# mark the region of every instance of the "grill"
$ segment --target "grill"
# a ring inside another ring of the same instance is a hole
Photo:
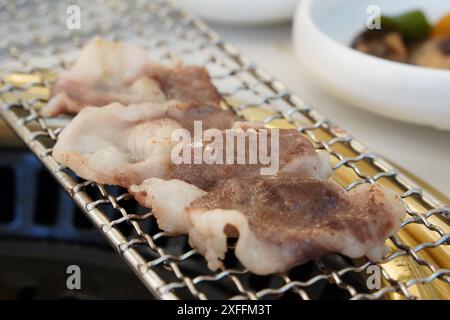
[[[0,32],[0,94],[2,101],[0,112],[3,118],[45,166],[155,297],[162,299],[192,298],[197,299],[271,299],[275,298],[315,299],[333,296],[348,299],[450,299],[450,232],[449,219],[450,207],[441,203],[437,196],[421,188],[408,176],[377,155],[371,152],[341,127],[325,119],[303,100],[290,92],[279,82],[223,40],[203,23],[163,1],[102,1],[94,6],[88,1],[41,1],[1,1],[0,6],[0,18],[4,27]],[[318,149],[324,149],[331,154],[334,167],[333,178],[347,190],[364,183],[379,183],[400,193],[408,213],[399,233],[387,241],[389,252],[382,261],[375,264],[364,259],[351,260],[338,255],[331,255],[295,268],[287,273],[261,277],[251,274],[240,266],[232,252],[225,259],[226,269],[216,272],[209,271],[203,258],[188,246],[185,236],[172,237],[158,229],[151,212],[139,206],[125,190],[82,180],[67,168],[59,165],[51,156],[52,148],[66,121],[62,119],[42,119],[37,112],[47,100],[51,82],[59,71],[68,67],[77,55],[78,49],[96,34],[111,40],[125,40],[143,46],[157,61],[168,62],[178,60],[207,67],[223,98],[223,105],[250,120],[262,120],[269,127],[296,128],[312,140]],[[68,5],[75,5],[81,10],[81,29],[69,30],[66,26]],[[381,286],[369,288],[365,281],[375,270],[380,270]]]
[[[123,261],[108,245],[101,235],[81,212],[69,196],[35,156],[21,146],[7,147],[0,145],[0,191],[2,203],[0,210],[0,299],[122,299],[126,298],[145,299],[151,297],[146,289]],[[72,264],[79,265],[83,272],[83,290],[69,290],[66,286],[66,267]]]

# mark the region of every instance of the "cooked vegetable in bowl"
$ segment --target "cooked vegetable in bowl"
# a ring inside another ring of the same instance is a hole
[[[413,10],[397,16],[381,16],[379,29],[368,29],[360,33],[353,41],[352,47],[362,52],[386,59],[425,67],[446,69],[450,69],[450,14],[445,15],[433,26],[429,23],[427,18],[423,12],[419,10]]]

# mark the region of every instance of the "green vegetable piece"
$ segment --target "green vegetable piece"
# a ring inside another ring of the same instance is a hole
[[[392,31],[390,30],[398,31],[400,31],[396,22],[393,18],[385,16],[381,16],[380,19],[381,27],[383,30]]]
[[[405,41],[410,42],[414,42],[424,40],[429,34],[431,30],[431,27],[425,15],[421,10],[415,10],[393,17],[381,16],[381,27],[390,30],[395,30],[400,32]]]

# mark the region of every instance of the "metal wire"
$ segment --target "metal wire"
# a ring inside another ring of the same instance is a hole
[[[213,298],[250,299],[278,298],[289,293],[301,299],[313,299],[315,290],[324,284],[333,284],[342,291],[342,295],[352,299],[377,299],[393,292],[406,299],[416,298],[410,288],[437,282],[450,285],[450,270],[438,267],[432,259],[427,259],[422,253],[429,249],[449,246],[450,234],[431,220],[435,218],[443,219],[450,213],[450,207],[440,204],[432,195],[421,189],[387,162],[368,150],[344,130],[321,116],[309,105],[286,89],[283,85],[244,56],[233,46],[223,41],[201,21],[193,18],[162,1],[102,1],[94,6],[90,1],[55,2],[41,1],[0,1],[0,20],[4,21],[0,35],[0,94],[3,101],[0,112],[6,121],[45,165],[154,295],[162,299],[192,298],[203,299]],[[68,169],[58,164],[51,156],[52,148],[62,130],[39,116],[37,110],[47,99],[37,88],[49,88],[50,84],[44,75],[48,70],[57,71],[68,67],[76,56],[78,49],[94,35],[100,35],[109,39],[131,41],[143,47],[158,61],[172,61],[177,59],[207,67],[216,85],[223,94],[225,104],[248,119],[257,116],[268,125],[276,125],[277,121],[296,128],[310,138],[316,146],[329,152],[335,158],[334,171],[350,170],[355,177],[348,183],[342,183],[348,191],[361,183],[376,183],[385,178],[402,190],[402,198],[407,205],[413,200],[420,203],[424,210],[408,209],[409,216],[403,223],[403,229],[413,225],[421,227],[436,235],[434,240],[421,242],[415,246],[410,246],[397,236],[391,238],[391,252],[378,264],[382,269],[383,287],[371,291],[358,289],[348,277],[353,274],[365,276],[373,263],[364,261],[336,269],[331,267],[323,260],[312,263],[314,271],[308,274],[307,278],[289,273],[265,277],[263,288],[251,284],[251,274],[237,265],[215,273],[209,271],[203,258],[187,245],[185,237],[172,237],[157,229],[151,213],[137,213],[136,204],[129,194],[88,181],[81,181]],[[427,271],[419,276],[412,274],[406,279],[397,278],[389,272],[387,264],[406,258]],[[81,29],[69,30],[66,26],[68,5],[78,4],[81,14]],[[18,72],[33,75],[33,80],[18,83],[10,75]],[[372,171],[367,172],[360,164],[370,164]],[[340,151],[343,146],[351,151],[351,155]]]

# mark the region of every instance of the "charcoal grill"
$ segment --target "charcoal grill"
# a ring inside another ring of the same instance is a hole
[[[289,298],[312,299],[327,297],[322,292],[336,290],[341,298],[358,299],[450,299],[450,230],[448,218],[450,207],[442,203],[437,196],[420,187],[414,180],[368,149],[339,126],[324,118],[308,104],[218,36],[201,21],[177,9],[165,1],[101,1],[94,6],[91,1],[67,1],[0,1],[0,17],[3,26],[0,36],[0,93],[2,102],[0,113],[7,123],[34,153],[130,267],[155,297],[162,299],[195,298],[256,299]],[[170,62],[178,60],[207,67],[223,97],[223,105],[250,120],[262,120],[268,127],[295,128],[312,140],[316,148],[328,151],[333,159],[334,171],[333,178],[347,190],[364,183],[379,183],[399,193],[409,213],[399,233],[386,242],[390,252],[377,264],[361,259],[351,261],[335,254],[296,268],[287,273],[261,277],[252,274],[241,267],[231,252],[226,258],[224,271],[212,272],[207,269],[205,261],[197,252],[189,247],[184,236],[173,237],[158,229],[151,214],[140,207],[123,189],[101,185],[78,178],[68,169],[58,164],[51,156],[52,148],[65,123],[65,119],[43,119],[37,112],[47,100],[52,80],[76,58],[79,48],[96,34],[111,40],[125,40],[143,46],[157,61]],[[66,10],[69,5],[78,5],[81,13],[81,29],[66,29]],[[382,280],[379,288],[366,288],[365,280],[375,264],[380,267]]]

